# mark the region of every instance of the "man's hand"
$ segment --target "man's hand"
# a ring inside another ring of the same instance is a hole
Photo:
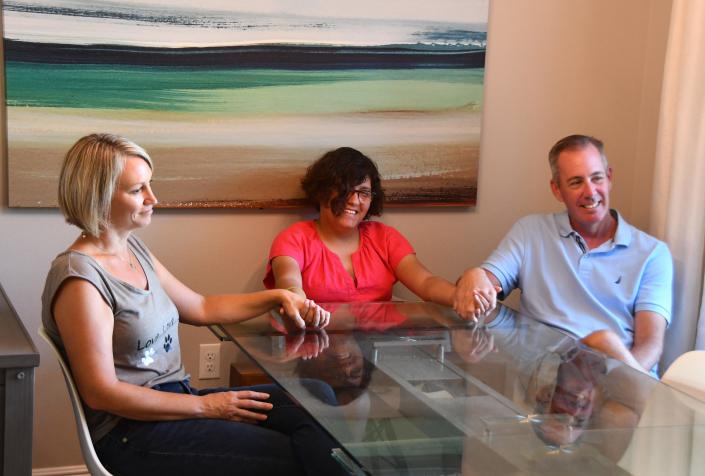
[[[501,290],[497,283],[493,283],[487,272],[481,268],[471,268],[464,272],[456,284],[456,289],[453,301],[453,308],[462,318],[476,321],[481,317],[489,313],[496,307],[497,297],[497,292]]]

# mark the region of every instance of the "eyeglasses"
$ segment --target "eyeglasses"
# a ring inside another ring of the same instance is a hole
[[[363,201],[370,201],[375,195],[375,194],[372,190],[365,188],[361,189],[355,189],[353,190],[349,193],[349,197],[352,197],[355,193],[357,196],[358,200]]]

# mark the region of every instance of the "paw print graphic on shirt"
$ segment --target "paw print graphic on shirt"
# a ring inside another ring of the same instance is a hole
[[[168,352],[171,350],[172,346],[173,339],[172,338],[169,334],[167,334],[164,339],[164,343],[163,346],[166,352]]]
[[[156,352],[151,346],[150,348],[145,350],[144,352],[144,356],[141,360],[143,365],[145,366],[149,366],[150,364],[154,362],[154,360],[152,357]]]

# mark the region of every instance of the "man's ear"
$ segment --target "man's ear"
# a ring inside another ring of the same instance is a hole
[[[609,182],[609,186],[611,190],[612,185],[613,175],[613,171],[612,167],[608,167],[606,173]]]
[[[562,196],[560,192],[559,185],[552,179],[551,178],[550,184],[551,190],[554,196],[558,201],[563,202],[563,200]]]

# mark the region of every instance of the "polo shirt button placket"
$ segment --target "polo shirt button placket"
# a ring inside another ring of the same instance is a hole
[[[588,279],[591,275],[594,267],[594,262],[590,259],[592,254],[590,250],[589,250],[583,254],[580,259],[579,274],[584,277]]]

